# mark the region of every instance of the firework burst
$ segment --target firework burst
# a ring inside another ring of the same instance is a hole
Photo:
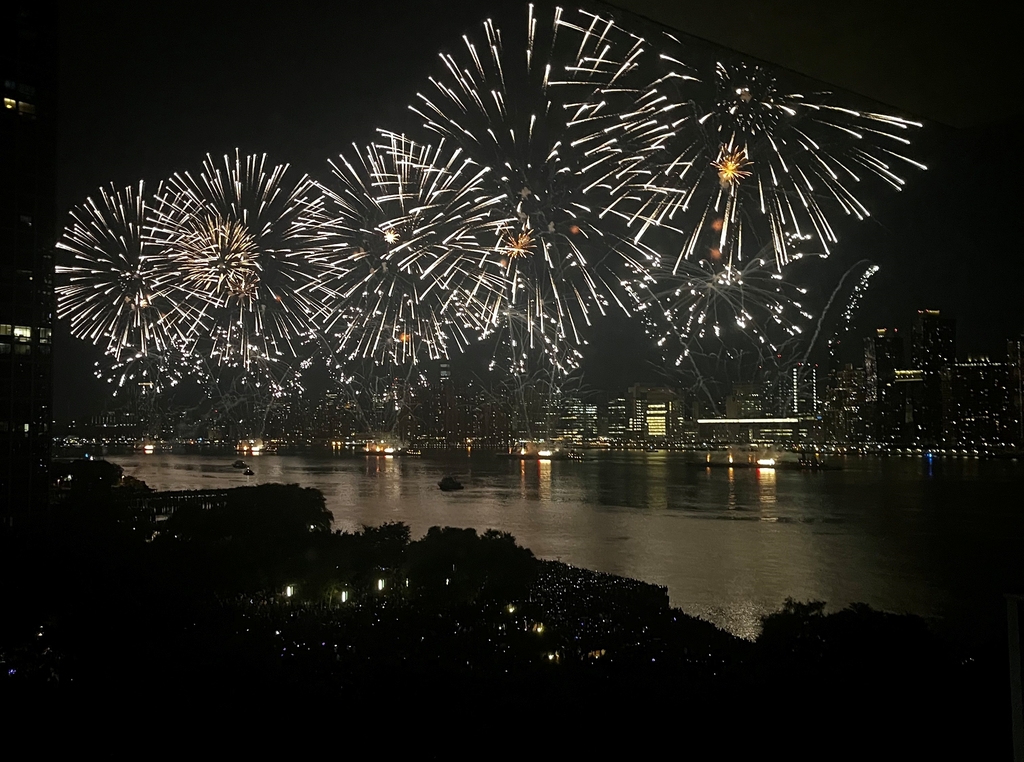
[[[491,265],[497,265],[510,287],[506,297],[513,312],[529,313],[542,303],[554,312],[560,339],[578,345],[594,313],[604,313],[613,302],[629,312],[618,286],[621,267],[639,268],[644,255],[597,223],[596,197],[591,200],[585,188],[584,165],[604,162],[602,128],[615,112],[606,86],[631,67],[638,53],[637,40],[608,19],[582,12],[571,16],[557,8],[546,24],[529,5],[523,34],[506,36],[492,20],[485,21],[481,38],[464,37],[460,53],[442,54],[443,74],[430,80],[432,88],[413,108],[427,129],[459,145],[480,165],[491,169],[487,178],[500,202],[495,212],[507,222],[496,242]]]
[[[178,333],[183,310],[170,298],[159,265],[163,250],[143,232],[149,210],[142,183],[137,188],[101,189],[97,201],[92,198],[70,212],[71,220],[56,248],[72,254],[71,264],[57,267],[58,316],[69,321],[73,336],[99,345],[117,364],[123,357],[161,355],[169,350]]]
[[[905,182],[900,173],[905,169],[925,167],[907,156],[908,135],[921,124],[891,115],[841,106],[830,92],[799,93],[776,72],[764,66],[745,62],[713,61],[709,54],[666,34],[659,41],[659,55],[646,58],[650,84],[638,88],[637,107],[612,130],[618,146],[630,159],[620,161],[620,171],[603,175],[597,180],[615,185],[604,213],[620,216],[641,236],[652,226],[669,226],[690,234],[678,257],[697,258],[702,227],[710,220],[723,220],[717,247],[733,262],[752,256],[766,244],[772,247],[776,267],[780,269],[794,256],[788,238],[814,236],[826,254],[838,239],[833,220],[837,214],[863,219],[871,214],[861,196],[870,179],[900,191]]]
[[[265,156],[225,156],[220,167],[208,156],[198,177],[188,173],[175,175],[158,193],[150,234],[164,252],[166,268],[177,275],[166,283],[175,302],[188,305],[197,318],[189,331],[202,351],[224,365],[246,367],[280,357],[300,357],[300,347],[316,339],[316,326],[321,322],[335,269],[320,247],[323,221],[323,201],[315,184],[306,177],[290,182],[286,166],[269,166]]]
[[[334,179],[326,188],[330,248],[334,252],[340,274],[336,282],[337,304],[333,317],[339,353],[349,360],[361,358],[398,365],[416,362],[421,356],[437,359],[465,346],[482,331],[504,287],[503,280],[483,264],[505,222],[493,214],[497,200],[485,191],[486,170],[476,165],[458,148],[423,146],[394,133],[380,132],[382,141],[331,163]]]

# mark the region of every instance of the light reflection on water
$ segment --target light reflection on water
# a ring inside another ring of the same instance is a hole
[[[403,520],[417,537],[434,525],[492,527],[511,532],[537,555],[668,586],[672,604],[748,638],[756,634],[761,616],[780,607],[786,598],[823,600],[837,608],[859,600],[881,609],[965,619],[1024,583],[1019,549],[1024,538],[1024,510],[1018,489],[1024,470],[1017,462],[962,460],[928,462],[912,458],[848,459],[840,471],[808,472],[750,468],[708,468],[688,463],[683,453],[600,453],[581,463],[507,460],[478,453],[471,457],[354,459],[306,456],[266,456],[249,460],[257,474],[249,478],[230,466],[233,458],[160,454],[110,458],[156,489],[217,488],[269,482],[297,483],[322,490],[339,530]],[[455,473],[467,489],[443,494],[435,484],[444,473]]]

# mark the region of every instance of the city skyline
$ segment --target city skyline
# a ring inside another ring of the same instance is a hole
[[[1003,355],[988,357],[961,346],[961,360],[957,353],[956,322],[933,310],[917,310],[912,334],[908,338],[891,329],[879,329],[863,338],[861,363],[799,364],[754,383],[734,383],[723,400],[708,401],[695,392],[661,383],[632,382],[627,388],[599,389],[579,385],[549,392],[542,385],[521,387],[516,396],[463,366],[446,361],[429,364],[416,379],[380,379],[372,386],[337,388],[263,409],[255,430],[252,420],[215,403],[199,408],[175,407],[143,391],[116,410],[62,430],[64,444],[106,443],[136,448],[141,440],[155,447],[220,448],[258,442],[261,450],[359,452],[366,448],[476,449],[503,452],[521,442],[549,442],[561,448],[701,448],[722,443],[869,451],[892,450],[1011,452],[1024,444],[1024,367],[1021,363],[1024,335],[1008,341]]]

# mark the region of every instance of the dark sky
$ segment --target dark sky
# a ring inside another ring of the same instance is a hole
[[[728,4],[681,2],[669,0],[613,0],[612,6],[626,9],[668,26],[873,99],[925,119],[956,127],[976,127],[1021,114],[1021,103],[1016,94],[1020,62],[1016,46],[1000,43],[1001,29],[1017,26],[1019,12],[996,0],[927,3],[916,0],[855,0],[839,3],[816,0],[732,0]]]
[[[61,216],[102,184],[156,183],[174,171],[197,168],[206,152],[259,151],[310,174],[326,174],[326,162],[352,142],[368,142],[376,126],[403,127],[412,96],[436,65],[438,49],[457,46],[461,33],[475,31],[486,16],[523,18],[522,6],[502,0],[456,0],[442,4],[385,0],[369,3],[251,2],[61,3],[60,114],[58,156],[58,205]],[[883,266],[859,315],[864,331],[878,325],[907,325],[918,307],[940,308],[958,319],[960,354],[975,348],[1000,356],[1004,339],[1024,329],[1023,266],[1015,223],[1020,214],[1013,181],[1012,148],[1020,142],[1020,104],[1007,45],[992,45],[991,34],[1001,26],[995,3],[981,2],[955,10],[901,0],[846,3],[841,9],[808,0],[734,1],[728,5],[621,0],[614,4],[672,24],[692,34],[877,99],[928,123],[914,150],[930,171],[911,175],[907,190],[874,203],[875,218],[843,233],[840,260],[851,263],[867,256]],[[88,388],[88,350],[62,340],[58,396]]]

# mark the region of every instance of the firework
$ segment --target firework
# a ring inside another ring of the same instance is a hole
[[[640,286],[638,311],[648,333],[656,342],[664,357],[666,370],[690,381],[691,386],[705,394],[712,404],[718,403],[731,382],[750,382],[753,375],[769,373],[802,340],[803,326],[813,318],[803,305],[806,289],[796,286],[790,272],[778,273],[772,261],[762,256],[740,264],[731,263],[721,257],[709,257],[694,262],[684,262],[671,269],[654,268]]]
[[[792,285],[764,259],[757,258],[739,267],[729,263],[718,263],[705,259],[683,270],[653,276],[646,289],[653,297],[646,306],[659,310],[670,332],[679,337],[685,345],[708,338],[721,339],[728,333],[737,331],[746,334],[749,341],[764,347],[766,352],[777,353],[780,343],[801,333],[799,321],[810,317],[803,309],[799,299],[806,290]]]
[[[195,318],[189,330],[198,350],[228,366],[245,367],[283,357],[299,357],[301,346],[317,339],[315,328],[324,318],[324,305],[329,298],[334,266],[320,248],[323,218],[322,199],[315,184],[306,176],[290,182],[286,166],[269,166],[265,156],[236,156],[225,156],[220,167],[208,156],[198,177],[188,173],[175,175],[158,194],[149,234],[163,250],[167,268],[176,274],[166,285],[175,302],[188,305]]]
[[[483,36],[475,40],[465,35],[460,53],[442,55],[442,75],[430,80],[432,88],[412,109],[423,119],[425,128],[461,146],[475,162],[490,169],[487,179],[500,203],[495,212],[507,222],[495,243],[489,266],[498,267],[509,285],[507,310],[525,314],[550,309],[555,317],[559,340],[579,345],[594,313],[603,313],[614,303],[629,312],[618,285],[623,267],[642,268],[643,253],[597,224],[598,198],[587,196],[584,166],[604,162],[602,130],[617,111],[607,86],[632,67],[639,41],[607,19],[582,12],[570,17],[558,8],[546,25],[530,5],[522,35],[506,36],[491,19],[483,24]]]
[[[921,124],[886,114],[846,107],[827,92],[799,93],[770,68],[752,63],[714,60],[707,53],[666,34],[659,39],[658,56],[648,56],[646,69],[653,81],[642,88],[634,110],[609,131],[625,156],[614,173],[604,172],[596,181],[614,186],[604,213],[624,219],[640,238],[650,227],[669,226],[689,236],[679,252],[679,259],[702,257],[699,242],[707,225],[719,221],[717,248],[734,264],[771,245],[776,266],[781,269],[795,254],[788,244],[791,235],[802,241],[812,234],[827,255],[837,238],[833,219],[837,213],[861,219],[871,214],[860,196],[870,178],[899,191],[904,186],[903,169],[925,167],[906,155],[910,132]]]
[[[504,286],[501,278],[482,265],[504,221],[494,215],[496,200],[485,192],[483,181],[487,171],[466,158],[462,149],[418,144],[400,135],[381,131],[382,141],[331,162],[334,179],[325,189],[327,199],[329,244],[338,262],[337,303],[333,318],[339,352],[350,361],[359,358],[400,365],[416,362],[421,356],[437,359],[465,346],[485,328],[487,319]]]
[[[178,324],[184,312],[169,296],[159,268],[162,250],[144,231],[148,208],[144,187],[140,182],[138,188],[128,187],[121,191],[100,189],[97,201],[92,198],[70,212],[71,220],[56,248],[72,254],[71,264],[57,267],[58,316],[68,320],[74,336],[101,346],[115,364],[135,356],[161,355],[169,350],[178,332]]]

